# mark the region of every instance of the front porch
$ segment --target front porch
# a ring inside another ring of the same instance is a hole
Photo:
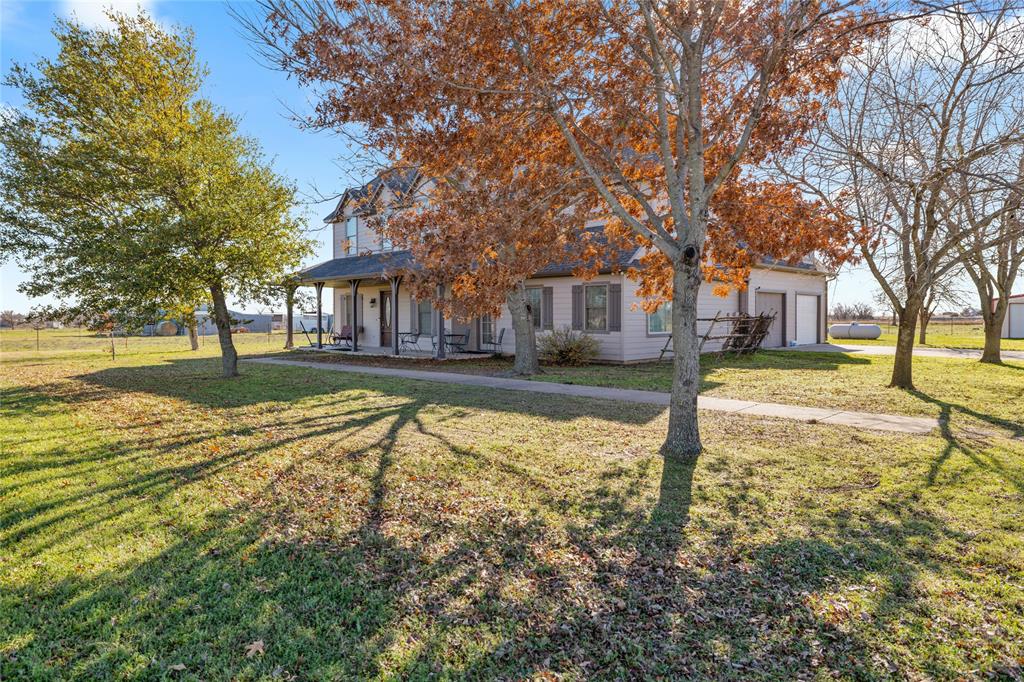
[[[396,355],[391,347],[361,345],[357,351],[344,345],[332,344],[324,344],[321,348],[315,344],[294,347],[296,351],[334,353],[341,355],[356,357],[395,357]],[[491,353],[474,351],[468,352],[446,352],[443,357],[438,358],[435,350],[412,349],[408,348],[400,351],[400,356],[404,358],[415,359],[434,360],[438,359],[454,361],[465,360],[478,360],[489,357]]]
[[[407,252],[381,252],[335,259],[299,272],[298,286],[312,286],[316,290],[317,311],[316,332],[307,334],[311,344],[301,349],[342,353],[372,357],[389,356],[440,359],[475,359],[500,351],[500,337],[494,333],[493,325],[482,327],[480,319],[462,320],[446,318],[442,310],[430,301],[414,299],[402,280],[414,267]],[[330,329],[325,329],[322,295],[325,286],[333,291],[329,300],[335,314]],[[444,300],[446,292],[444,286],[438,286],[432,300]],[[490,343],[496,336],[498,343]]]

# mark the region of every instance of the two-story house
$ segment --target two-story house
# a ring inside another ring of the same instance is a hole
[[[324,221],[332,226],[333,259],[301,271],[302,284],[333,290],[333,330],[352,329],[359,349],[399,353],[400,341],[409,341],[408,333],[419,334],[417,343],[410,347],[431,351],[441,325],[445,334],[466,334],[466,351],[492,349],[492,342],[501,336],[500,350],[514,352],[514,333],[507,308],[495,316],[486,315],[470,320],[443,320],[427,301],[417,301],[401,287],[400,273],[416,266],[408,251],[396,250],[372,228],[368,218],[381,207],[408,205],[409,196],[421,180],[414,170],[394,170],[379,175],[364,186],[347,190]],[[614,264],[586,282],[572,275],[574,263],[551,265],[534,274],[527,283],[537,333],[567,326],[590,334],[598,341],[600,361],[635,362],[659,358],[670,332],[671,304],[663,304],[653,315],[644,312],[635,293],[636,285],[622,273],[639,254],[620,252]],[[747,290],[717,297],[711,284],[702,284],[699,296],[699,317],[710,318],[719,313],[742,312],[753,314],[772,311],[777,316],[763,346],[772,347],[822,342],[826,339],[827,273],[811,257],[795,265],[766,261],[752,269]],[[586,227],[601,234],[600,224]],[[704,350],[717,348],[710,342]],[[707,322],[698,329],[703,334]]]

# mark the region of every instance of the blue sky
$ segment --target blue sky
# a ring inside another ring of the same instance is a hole
[[[316,254],[309,259],[310,264],[330,258],[330,236],[320,220],[330,211],[329,203],[311,203],[315,195],[337,193],[362,178],[342,160],[352,156],[345,139],[337,135],[299,130],[289,118],[288,110],[308,110],[308,94],[282,74],[263,67],[254,57],[253,50],[228,12],[228,4],[213,0],[163,1],[138,2],[118,2],[118,8],[129,10],[142,6],[164,24],[188,26],[194,30],[198,56],[210,67],[204,95],[240,119],[242,132],[259,140],[278,172],[292,180],[309,203],[299,208],[309,232],[319,243]],[[74,14],[86,23],[102,22],[102,3],[94,0],[66,0],[57,2],[2,0],[0,4],[0,69],[6,74],[12,62],[31,63],[41,56],[53,56],[57,44],[50,33],[54,17]],[[863,267],[845,267],[828,292],[833,302],[869,301],[877,288],[871,275]],[[33,304],[53,301],[30,300],[16,290],[26,275],[10,262],[0,269],[0,308],[26,312]],[[3,104],[18,105],[18,95],[5,89],[0,95]],[[232,4],[245,12],[245,2],[236,2]]]

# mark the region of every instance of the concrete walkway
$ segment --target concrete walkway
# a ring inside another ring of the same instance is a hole
[[[271,365],[301,367],[325,371],[333,371],[482,387],[488,388],[668,406],[670,394],[661,392],[579,385],[447,372],[414,370],[338,363],[329,363],[271,358],[256,358],[243,361]],[[936,418],[878,414],[711,397],[699,396],[698,407],[705,410],[773,417],[800,421],[851,426],[864,429],[925,435],[940,426]]]
[[[774,349],[779,350],[803,352],[826,352],[877,355],[895,355],[896,346],[886,346],[824,343],[822,344],[810,344]],[[912,350],[915,356],[978,360],[981,356],[981,351],[973,349],[934,348],[916,347]],[[1001,350],[1002,359],[1024,360],[1024,351]]]

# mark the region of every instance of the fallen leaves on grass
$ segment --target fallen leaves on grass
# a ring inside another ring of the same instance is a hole
[[[265,653],[265,645],[264,640],[260,639],[252,642],[246,647],[245,652],[246,658],[251,658],[259,654],[261,655]]]

